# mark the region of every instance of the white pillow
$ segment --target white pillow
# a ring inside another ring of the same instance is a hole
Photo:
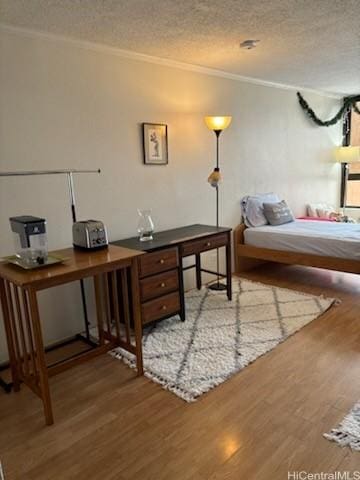
[[[321,207],[323,208],[318,208],[316,209],[317,215],[318,217],[325,218],[330,218],[330,214],[335,211],[334,210],[333,208],[325,207]]]
[[[308,204],[307,207],[307,212],[308,216],[312,217],[316,217],[329,218],[330,214],[331,213],[335,211],[334,207],[328,204],[324,203],[316,203],[312,204]]]
[[[308,204],[307,207],[307,215],[311,217],[317,217],[317,208],[318,204]]]
[[[249,227],[256,227],[261,226],[269,224],[263,212],[263,203],[276,203],[280,201],[278,196],[273,193],[266,193],[264,194],[257,194],[249,196],[245,196],[241,201],[242,213],[244,220],[245,225]]]

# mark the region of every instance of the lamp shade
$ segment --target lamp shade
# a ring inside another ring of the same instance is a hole
[[[210,130],[216,131],[220,131],[224,130],[230,125],[232,118],[231,116],[206,116],[204,120],[207,126]]]
[[[345,146],[341,147],[337,147],[335,150],[335,161],[339,163],[351,163],[360,162],[360,146]]]

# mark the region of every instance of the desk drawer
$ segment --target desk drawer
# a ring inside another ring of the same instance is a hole
[[[218,235],[209,237],[199,240],[191,241],[187,242],[182,245],[181,252],[182,256],[187,256],[191,255],[223,246],[228,243],[228,234],[220,234]]]
[[[148,253],[139,257],[140,271],[140,277],[144,277],[158,273],[176,268],[178,265],[178,257],[177,248],[171,248],[151,253]]]
[[[179,292],[175,292],[154,300],[148,301],[142,305],[142,323],[145,324],[159,319],[166,316],[173,314],[178,313],[180,309],[180,301]]]
[[[173,291],[178,290],[179,286],[178,271],[177,269],[171,271],[159,274],[140,280],[140,284],[141,300],[144,301],[154,298],[159,297]]]

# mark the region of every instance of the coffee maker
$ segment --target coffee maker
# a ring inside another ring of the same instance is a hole
[[[46,228],[46,220],[42,218],[31,216],[18,216],[16,217],[11,217],[10,220],[11,229],[14,234],[16,256],[20,261],[20,262],[29,267],[33,267],[47,263],[48,254]]]

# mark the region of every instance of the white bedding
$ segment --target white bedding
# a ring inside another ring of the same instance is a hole
[[[340,223],[334,222],[299,220],[278,226],[272,226],[268,225],[254,228],[246,228],[244,234],[245,244],[263,248],[314,254],[318,255],[360,260],[360,224]]]

